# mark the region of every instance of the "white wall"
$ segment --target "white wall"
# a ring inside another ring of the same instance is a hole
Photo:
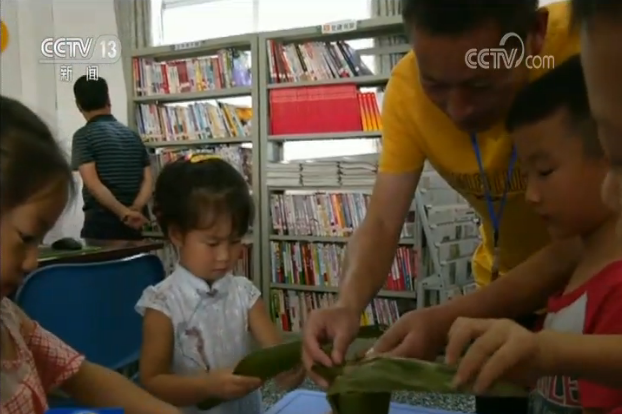
[[[9,29],[10,43],[7,49],[2,53],[0,77],[2,94],[20,100],[29,106],[46,120],[68,153],[71,149],[71,140],[73,133],[86,123],[75,106],[73,94],[73,82],[61,81],[58,66],[39,63],[41,41],[47,37],[75,36],[80,37],[118,34],[115,18],[113,0],[2,0],[1,17]],[[99,65],[99,75],[105,78],[109,84],[113,113],[121,122],[127,123],[127,98],[121,60],[114,64]],[[79,237],[83,219],[81,194],[77,198],[47,237],[49,241],[65,236]],[[86,65],[72,65],[74,80],[86,73]]]

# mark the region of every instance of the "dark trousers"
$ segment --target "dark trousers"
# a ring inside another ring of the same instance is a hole
[[[528,414],[528,398],[517,398],[513,397],[509,398],[489,397],[476,397],[476,414]],[[518,318],[516,322],[528,329],[533,330],[539,318],[538,315],[533,314],[526,317]]]
[[[103,240],[139,240],[143,239],[141,231],[132,228],[126,225],[119,219],[113,216],[102,216],[86,213],[84,224],[81,233],[81,237],[84,239]]]

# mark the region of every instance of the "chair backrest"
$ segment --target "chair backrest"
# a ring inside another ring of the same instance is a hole
[[[142,254],[115,261],[81,264],[61,264],[44,267],[29,275],[15,297],[16,302],[28,315],[68,344],[86,356],[88,360],[115,370],[122,368],[138,359],[142,339],[142,319],[134,308],[144,289],[161,281],[165,275],[161,261],[157,256],[149,254]]]

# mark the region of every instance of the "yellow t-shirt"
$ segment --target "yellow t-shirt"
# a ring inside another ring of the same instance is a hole
[[[451,120],[428,99],[421,88],[415,55],[411,51],[394,68],[385,93],[382,115],[383,133],[383,145],[379,170],[384,173],[401,173],[415,171],[422,167],[426,159],[447,182],[466,199],[482,218],[481,232],[483,241],[474,254],[472,267],[477,285],[484,286],[490,282],[491,277],[493,242],[492,238],[493,228],[487,205],[478,164],[469,134],[457,129]],[[544,224],[537,215],[532,212],[524,197],[526,182],[520,171],[520,166],[516,164],[508,190],[507,199],[499,229],[500,273],[504,273],[521,263],[550,241]],[[479,148],[497,213],[500,200],[504,190],[512,147],[512,143],[503,126],[503,122],[478,136]],[[570,8],[568,2],[559,2],[547,6],[549,13],[548,29],[542,56],[552,55],[558,64],[579,51],[579,38],[570,32]],[[548,69],[531,70],[531,78],[535,79]]]

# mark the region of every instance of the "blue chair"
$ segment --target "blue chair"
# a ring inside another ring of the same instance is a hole
[[[142,339],[142,318],[133,308],[146,287],[159,283],[165,276],[165,271],[159,257],[149,254],[141,254],[135,256],[113,261],[96,263],[51,265],[35,271],[27,277],[15,297],[15,301],[30,317],[78,351],[84,354],[89,361],[119,372],[129,366],[137,364],[139,358]],[[58,403],[65,407],[73,406],[67,400]],[[55,401],[50,401],[50,406],[58,406]]]

